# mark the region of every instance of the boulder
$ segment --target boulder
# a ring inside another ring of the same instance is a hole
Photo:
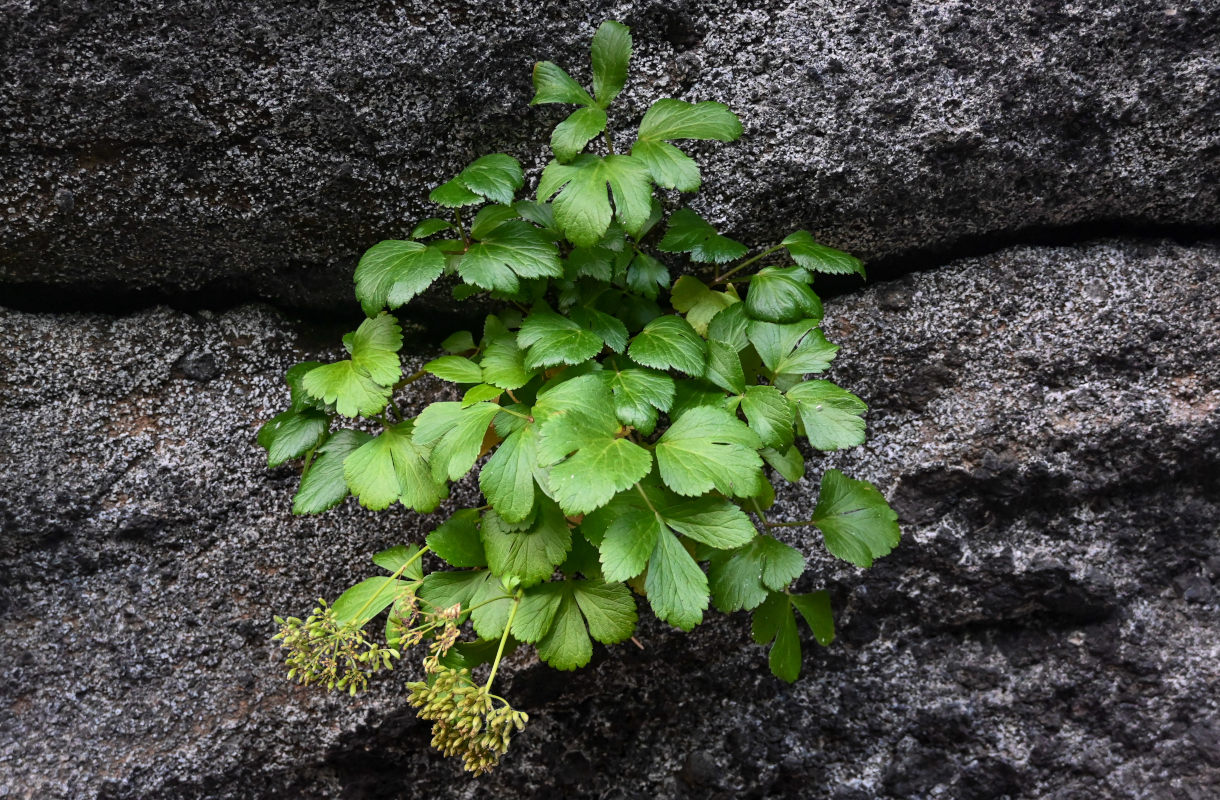
[[[811,569],[799,588],[829,588],[838,617],[838,640],[821,649],[804,633],[804,676],[791,687],[771,677],[745,614],[717,615],[687,636],[644,616],[638,641],[598,651],[588,669],[560,676],[520,652],[505,668],[502,693],[533,717],[498,770],[475,782],[428,748],[428,731],[406,704],[402,681],[416,670],[414,657],[355,700],[288,683],[272,636],[274,613],[298,613],[374,570],[368,555],[403,540],[418,541],[437,521],[398,509],[374,515],[350,502],[320,517],[292,517],[293,467],[267,470],[253,433],[286,399],[282,370],[303,357],[335,357],[338,330],[254,304],[219,313],[152,309],[126,315],[0,311],[0,681],[0,794],[39,798],[466,797],[475,792],[509,797],[874,798],[1208,797],[1220,792],[1216,582],[1220,577],[1220,339],[1220,247],[1127,239],[1063,247],[1016,247],[872,286],[828,303],[826,330],[843,347],[830,377],[870,401],[870,441],[858,449],[813,459],[810,478],[781,490],[773,521],[807,519],[821,472],[830,465],[877,482],[900,513],[905,540],[868,572],[832,560],[808,528],[777,528],[808,555]],[[421,382],[406,402],[415,408],[447,392],[438,382]],[[409,367],[430,356],[427,345],[414,342]],[[453,502],[472,502],[476,490],[463,483]]]
[[[706,178],[697,206],[731,233],[760,246],[799,228],[868,259],[903,265],[918,254],[1004,239],[1033,226],[1077,240],[1117,226],[1191,235],[1216,223],[1220,182],[1220,72],[1216,60],[1220,6],[1210,3],[1001,0],[924,3],[864,0],[848,3],[795,2],[449,3],[148,2],[116,4],[74,1],[15,5],[0,19],[6,61],[0,69],[0,129],[6,141],[0,197],[0,277],[12,307],[125,311],[162,298],[196,309],[259,299],[334,315],[352,314],[351,272],[361,251],[383,238],[404,238],[415,220],[433,214],[426,192],[481,154],[505,150],[537,173],[550,127],[567,112],[556,106],[529,107],[531,63],[550,58],[587,80],[587,44],[597,23],[615,17],[633,26],[637,57],[613,127],[622,148],[647,104],[663,96],[724,100],[742,116],[747,133],[737,144],[696,146]]]

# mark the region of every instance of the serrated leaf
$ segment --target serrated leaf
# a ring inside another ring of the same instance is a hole
[[[860,260],[844,252],[815,242],[809,233],[802,230],[789,235],[781,242],[795,262],[805,269],[832,274],[844,274],[857,273],[862,277],[866,277],[864,266]]]
[[[469,472],[479,458],[487,431],[494,417],[503,410],[497,403],[484,402],[466,406],[456,402],[438,402],[430,405],[417,419],[415,437],[417,442],[432,447],[429,459],[432,477],[438,482],[459,480]]]
[[[775,323],[791,323],[806,319],[822,319],[823,308],[820,300],[807,284],[775,268],[763,268],[751,278],[745,301],[747,313],[752,319]]]
[[[668,287],[670,283],[670,275],[667,267],[656,259],[644,253],[637,253],[628,268],[626,274],[626,284],[631,291],[652,300],[656,300],[660,289]]]
[[[442,274],[445,264],[445,255],[439,248],[412,241],[386,240],[375,245],[363,254],[355,271],[355,294],[366,314],[372,317],[385,307],[396,308],[403,305],[425,290]]]
[[[791,595],[790,599],[791,603],[802,616],[810,628],[819,644],[826,646],[833,642],[835,635],[834,619],[829,594],[825,589],[805,595]]]
[[[652,320],[633,339],[629,348],[630,357],[640,364],[658,369],[675,369],[693,376],[702,376],[706,358],[705,342],[686,320],[674,315],[664,315]]]
[[[308,451],[318,446],[325,438],[329,428],[329,417],[322,412],[311,410],[298,411],[288,410],[274,417],[261,427],[257,436],[257,442],[268,451],[268,467],[275,467],[289,460],[304,456]]]
[[[651,209],[651,183],[648,171],[642,163],[630,156],[620,155],[602,157],[590,154],[581,154],[568,165],[553,161],[544,169],[536,195],[541,202],[559,193],[552,202],[557,223],[571,243],[580,246],[591,246],[598,243],[609,227],[613,216],[608,190],[613,193],[615,214],[627,231],[634,234],[646,223]]]
[[[524,354],[518,345],[516,335],[509,331],[498,317],[491,315],[486,320],[484,336],[482,343],[483,353],[480,363],[485,381],[506,390],[517,389],[528,383],[535,373],[524,366]]]
[[[725,142],[736,140],[742,133],[741,121],[726,105],[716,102],[689,103],[684,101],[666,98],[656,101],[646,112],[639,129],[639,139],[667,140],[686,139],[715,140]]]
[[[492,506],[505,521],[515,523],[526,519],[533,510],[535,505],[534,472],[537,467],[536,434],[533,426],[527,425],[509,435],[485,464],[479,475],[480,488]]]
[[[390,427],[349,454],[344,462],[344,476],[352,493],[362,505],[373,510],[383,510],[396,500],[409,508],[423,512],[434,511],[445,494],[444,487],[433,480],[426,459],[428,453],[411,439],[412,424],[407,422]]]
[[[563,269],[556,246],[545,232],[522,220],[512,220],[504,222],[485,234],[482,240],[472,243],[458,265],[458,272],[464,281],[488,290],[515,293],[520,288],[519,278],[562,277]]]
[[[472,191],[463,184],[459,179],[455,177],[433,189],[428,196],[430,201],[447,208],[459,208],[485,202],[484,197]]]
[[[514,206],[494,203],[479,210],[470,224],[470,236],[475,239],[482,239],[507,221],[520,218]],[[467,248],[463,247],[463,251]]]
[[[505,154],[497,153],[483,156],[477,159],[460,172],[456,179],[469,190],[497,203],[504,204],[512,204],[514,193],[524,185],[523,171],[519,161]]]
[[[590,141],[599,135],[605,130],[607,123],[606,112],[600,108],[582,108],[575,111],[566,119],[555,127],[551,135],[550,144],[557,160],[562,163],[567,163],[581,153]]]
[[[577,603],[570,593],[563,591],[553,617],[550,630],[536,646],[539,657],[555,669],[564,670],[572,670],[587,664],[592,655],[592,645]]]
[[[693,499],[675,499],[658,509],[658,513],[668,527],[694,540],[718,549],[736,548],[756,537],[756,530],[749,518],[741,509],[730,501],[714,497],[706,496]]]
[[[454,224],[444,219],[434,217],[425,219],[417,224],[410,234],[410,238],[415,239],[421,239],[429,237],[444,230],[450,230],[454,229]]]
[[[822,532],[827,549],[835,556],[861,567],[869,567],[875,559],[888,554],[899,542],[901,533],[897,521],[897,516],[877,489],[870,483],[849,478],[836,469],[829,469],[823,477],[818,502],[813,513],[812,523]]]
[[[866,404],[853,394],[828,381],[812,380],[797,385],[788,390],[787,397],[795,403],[810,444],[818,450],[829,451],[852,447],[863,443],[865,439],[865,422],[862,417],[867,409]]]
[[[411,582],[388,577],[373,577],[362,581],[344,592],[335,601],[331,607],[337,622],[342,625],[361,627],[394,602],[400,592],[412,586]]]
[[[676,189],[683,192],[696,192],[701,184],[701,175],[697,163],[675,146],[667,142],[647,139],[641,139],[632,146],[631,155],[642,162],[657,185],[669,189]]]
[[[483,383],[472,387],[465,392],[461,401],[462,408],[466,408],[480,402],[489,401],[494,401],[503,395],[504,390],[494,385]]]
[[[429,548],[447,563],[455,567],[481,567],[486,566],[487,561],[479,531],[480,513],[474,509],[464,509],[456,512],[443,524],[427,535],[426,541]]]
[[[345,429],[334,432],[319,449],[307,472],[302,477],[300,487],[293,501],[293,514],[316,514],[334,507],[349,495],[349,490],[343,474],[343,461],[349,454],[371,439],[367,433]]]
[[[651,434],[655,428],[659,412],[668,412],[674,400],[675,386],[673,379],[666,374],[645,369],[627,368],[607,373],[607,382],[612,391],[615,412],[620,422],[634,427],[646,436]]]
[[[572,320],[557,314],[544,306],[535,307],[523,322],[517,336],[517,345],[525,349],[524,366],[531,370],[564,364],[573,365],[588,361],[601,352],[604,343],[601,337],[589,330],[584,329]]]
[[[373,563],[392,573],[398,573],[401,568],[407,567],[402,573],[403,577],[409,580],[423,580],[422,562],[416,556],[420,549],[417,545],[397,545],[375,554],[372,558]]]
[[[458,354],[474,350],[476,347],[471,331],[456,331],[444,339],[441,343],[442,349],[451,354]]]
[[[643,572],[656,547],[658,538],[662,536],[671,536],[657,515],[647,508],[639,508],[617,515],[609,524],[599,545],[600,559],[605,577],[609,580],[628,580]]]
[[[586,621],[589,632],[592,638],[604,644],[614,644],[628,639],[633,633],[638,619],[634,600],[629,589],[623,584],[590,579],[590,580],[572,582],[572,593]]]
[[[735,350],[729,345],[710,339],[707,343],[708,358],[704,376],[707,380],[733,394],[740,394],[746,390],[745,377],[740,358]]]
[[[325,411],[325,406],[316,399],[311,397],[303,388],[303,376],[316,367],[322,366],[322,362],[312,361],[296,363],[285,372],[285,382],[290,391],[290,411],[302,411],[311,409]]]
[[[782,393],[773,386],[750,386],[745,391],[742,401],[742,409],[746,416],[749,426],[755,431],[766,446],[784,452],[793,444],[795,420],[792,407]]]
[[[670,215],[667,231],[657,248],[663,252],[689,253],[692,260],[705,263],[723,263],[741,258],[747,251],[745,245],[721,235],[699,215],[690,209],[682,208]]]
[[[769,654],[769,667],[775,676],[789,683],[795,682],[801,672],[801,648],[794,615],[790,603],[785,602],[774,641]]]
[[[464,357],[453,355],[446,355],[426,363],[422,369],[444,380],[456,383],[475,384],[483,382],[482,371],[478,364]]]
[[[538,511],[532,524],[524,530],[512,530],[494,510],[487,512],[483,519],[481,533],[489,567],[496,576],[518,578],[524,587],[529,587],[550,576],[556,567],[563,562],[571,546],[571,533],[564,515],[556,504],[545,498],[540,498]]]
[[[773,592],[768,594],[765,600],[753,611],[751,629],[752,636],[755,642],[760,645],[769,643],[774,639],[781,625],[784,614],[790,612],[788,596],[782,592]]]
[[[735,351],[739,352],[743,350],[749,345],[748,332],[750,321],[744,311],[744,306],[740,303],[735,303],[720,311],[712,318],[708,326],[707,335],[708,339],[722,342],[731,346]]]
[[[303,385],[309,394],[333,406],[339,414],[350,417],[372,416],[381,412],[385,407],[392,393],[392,387],[380,384],[369,376],[368,371],[358,368],[350,359],[314,368],[303,378]]]
[[[748,327],[749,338],[760,358],[772,375],[817,373],[826,370],[839,348],[827,340],[817,325],[817,320],[806,320],[798,323],[782,324],[754,321]]]
[[[592,96],[564,70],[549,60],[535,63],[532,77],[535,94],[530,103],[531,105],[547,103],[559,103],[580,104],[592,106],[596,104]]]
[[[628,27],[620,23],[607,20],[600,25],[592,40],[591,53],[594,93],[599,105],[604,108],[620,93],[626,81],[628,65],[632,49],[632,41]]]
[[[762,460],[756,451],[763,446],[756,433],[725,410],[712,407],[696,407],[685,412],[662,436],[654,446],[661,478],[676,493],[689,496],[702,495],[715,489],[725,495],[750,498],[759,491],[763,479],[761,471]]]
[[[578,307],[570,310],[570,318],[581,327],[594,333],[615,353],[621,353],[626,349],[628,338],[628,332],[624,323],[615,317],[595,309]]]
[[[696,278],[684,274],[675,282],[671,294],[671,302],[675,309],[683,313],[690,324],[701,336],[707,336],[710,322],[724,309],[740,301],[735,293],[713,291]]]
[[[426,574],[418,591],[419,597],[435,610],[440,612],[459,604],[464,610],[470,607],[472,598],[490,579],[495,580],[488,570],[477,570],[473,571],[437,571]]]
[[[803,456],[797,446],[793,445],[782,452],[771,448],[764,448],[760,452],[766,462],[788,481],[793,483],[799,482],[805,473],[805,465]]]
[[[656,545],[650,559],[645,584],[648,599],[656,617],[686,631],[691,630],[702,621],[703,612],[708,606],[708,586],[707,577],[675,536],[666,533],[658,536]]]

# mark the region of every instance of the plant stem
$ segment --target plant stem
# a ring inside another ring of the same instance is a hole
[[[809,520],[796,522],[787,522],[771,523],[764,520],[766,527],[772,528],[781,527],[806,527],[814,524],[813,520]]]
[[[420,549],[399,568],[394,574],[390,576],[353,616],[354,619],[359,619],[364,612],[381,594],[382,592],[403,574],[405,570],[422,557],[424,553],[429,551],[429,547],[426,545]]]
[[[495,659],[492,666],[490,674],[484,687],[485,691],[489,691],[492,685],[502,659],[508,637],[511,631],[512,625],[521,602],[522,591],[518,590],[501,638]]]
[[[421,369],[399,381],[393,388],[395,391],[399,390],[412,383],[422,378],[427,372]]]
[[[526,420],[531,423],[535,421],[532,416],[521,413],[506,407],[501,407],[501,411]]]
[[[459,208],[455,208],[454,210],[458,231],[461,239],[464,244],[469,245],[469,240],[463,226],[461,214]]]
[[[782,248],[782,244],[772,247],[746,260],[737,266],[723,274],[718,276],[713,279],[713,285],[724,282],[731,276],[749,265]]]
[[[611,156],[615,155],[615,152],[613,144],[612,135],[608,125],[604,131],[604,136],[608,153]]]
[[[395,400],[391,397],[389,401],[390,405],[393,409],[400,422],[404,420],[405,416]]]
[[[751,498],[751,502],[754,507],[757,514],[763,522],[765,527],[773,527],[771,523],[768,520],[757,499]]]
[[[313,459],[315,454],[316,448],[310,448],[305,456],[303,469],[302,470],[302,481],[307,476]]]

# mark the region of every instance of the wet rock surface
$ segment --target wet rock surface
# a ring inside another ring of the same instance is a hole
[[[428,210],[424,194],[476,156],[502,149],[537,169],[547,133],[564,112],[556,107],[529,107],[531,63],[550,58],[585,76],[588,38],[600,20],[617,17],[633,27],[638,57],[615,127],[622,144],[648,102],[662,96],[724,100],[742,115],[747,133],[736,145],[695,146],[707,178],[697,206],[746,241],[764,243],[800,227],[871,260],[953,248],[958,242],[1030,229],[1118,224],[1179,227],[1214,226],[1220,182],[1220,4],[1213,2],[892,2],[624,2],[520,4],[499,2],[186,3],[157,0],[118,4],[76,1],[6,5],[0,20],[0,130],[7,145],[0,157],[0,278],[27,308],[109,310],[167,296],[199,308],[255,299],[317,311],[353,309],[349,276],[360,252],[380,239],[402,237]]]
[[[804,519],[826,466],[876,481],[903,517],[904,544],[869,572],[832,562],[808,529],[779,529],[811,558],[801,589],[828,586],[838,615],[839,639],[824,650],[805,637],[804,677],[791,687],[769,676],[764,652],[750,642],[747,615],[716,616],[687,636],[644,617],[639,642],[596,652],[592,666],[569,677],[516,657],[502,692],[533,717],[499,770],[475,782],[427,748],[428,733],[403,700],[404,669],[354,701],[287,684],[271,636],[271,614],[296,611],[370,573],[369,553],[428,531],[437,519],[345,506],[316,519],[291,517],[292,468],[267,469],[252,439],[258,424],[286,402],[282,369],[305,356],[334,356],[338,330],[290,319],[263,305],[195,315],[161,308],[124,316],[0,312],[0,658],[0,786],[11,796],[36,798],[522,796],[554,792],[566,797],[955,798],[1210,797],[1220,792],[1220,620],[1220,376],[1220,248],[1116,239],[1071,248],[1019,247],[884,283],[828,303],[826,333],[843,347],[830,377],[870,401],[870,441],[859,449],[814,461],[810,479],[782,490],[773,520]],[[408,401],[422,405],[443,390],[425,383]]]

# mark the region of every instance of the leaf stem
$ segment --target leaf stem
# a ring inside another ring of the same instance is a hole
[[[785,527],[803,527],[810,526],[814,524],[813,520],[800,521],[796,522],[783,522],[773,523],[764,521],[765,525],[770,528]]]
[[[507,640],[510,634],[511,628],[521,602],[522,590],[518,590],[516,594],[512,608],[509,614],[489,676],[484,687],[485,691],[490,691],[492,685],[502,659]]]
[[[767,519],[765,513],[758,502],[756,498],[751,498],[751,502],[754,507],[755,511],[761,520],[762,520],[765,527],[775,527]]]
[[[397,391],[414,382],[422,378],[422,377],[428,373],[422,369],[404,378],[394,385],[393,390]]]
[[[393,409],[397,417],[399,422],[401,422],[405,419],[405,415],[392,396],[389,401],[390,405]]]
[[[506,407],[501,407],[501,411],[526,420],[531,423],[535,421],[533,417],[511,409]]]
[[[353,616],[353,618],[358,620],[367,608],[380,596],[382,592],[403,574],[405,570],[422,557],[424,553],[429,551],[429,547],[426,545],[417,551],[414,555],[401,565],[397,571],[385,580],[375,593],[367,600]]]
[[[302,472],[302,481],[307,476],[316,451],[316,447],[308,450],[305,456]]]
[[[713,279],[713,285],[727,281],[728,278],[751,264],[782,248],[783,244],[778,244],[744,261],[732,269],[718,276]]]
[[[455,208],[454,211],[458,230],[461,240],[465,245],[469,246],[469,240],[464,228],[460,211],[460,208]]]
[[[604,131],[604,136],[608,153],[611,156],[615,155],[615,152],[613,144],[612,134],[608,124]]]

